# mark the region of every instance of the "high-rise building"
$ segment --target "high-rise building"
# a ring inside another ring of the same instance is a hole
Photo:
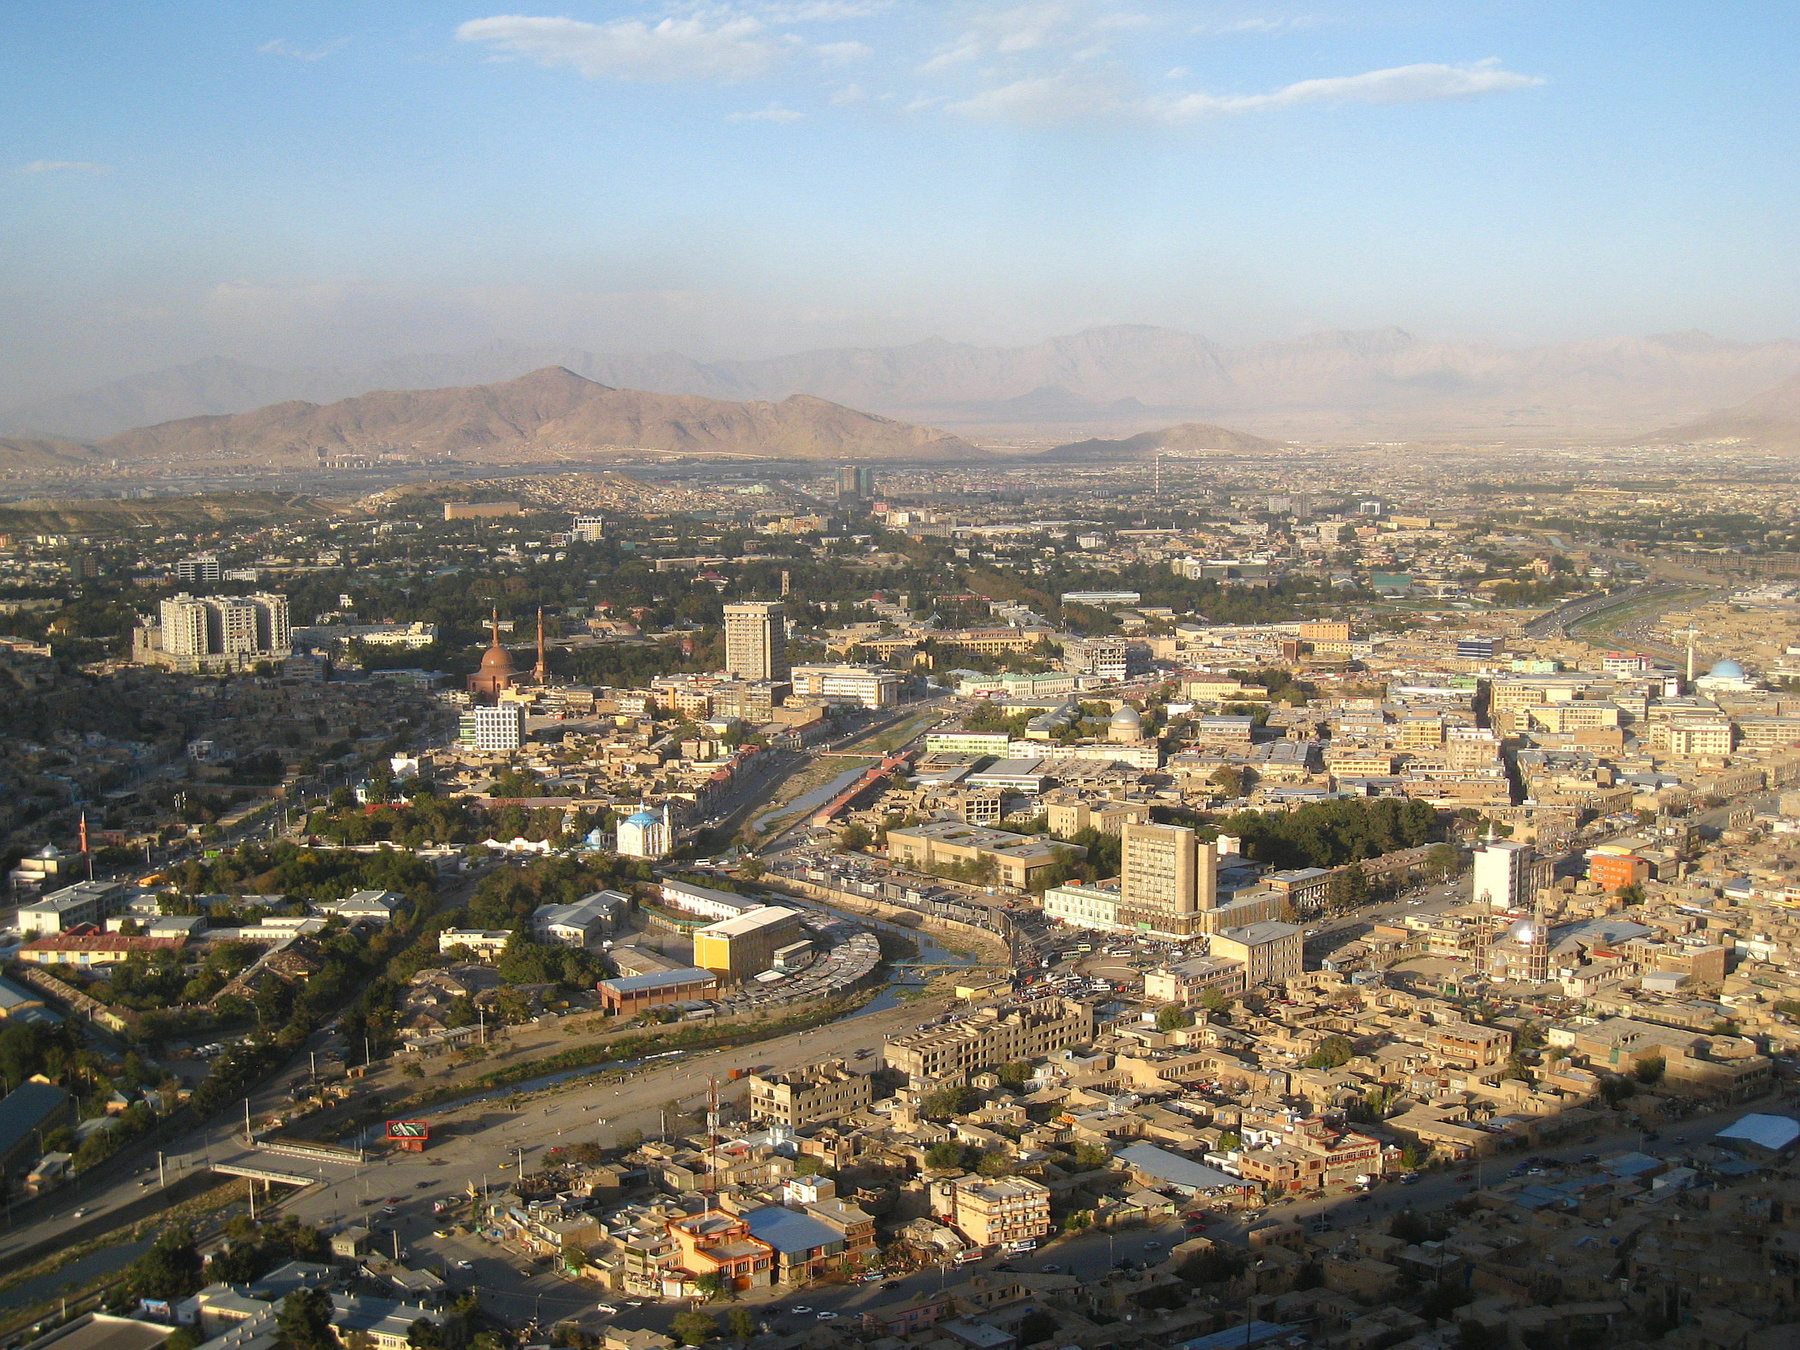
[[[596,515],[575,515],[570,537],[575,541],[591,543],[600,542],[603,538],[603,517]]]
[[[1211,847],[1200,848],[1195,831],[1187,827],[1150,824],[1125,824],[1121,829],[1120,925],[1187,937],[1196,931],[1198,910],[1213,908],[1216,902],[1217,855]]]
[[[245,596],[196,597],[184,592],[160,601],[158,625],[133,642],[139,659],[175,665],[242,665],[258,657],[284,658],[291,654],[292,640],[287,597],[261,592]]]
[[[176,577],[179,582],[189,584],[217,584],[221,579],[221,564],[216,555],[202,554],[176,562]]]
[[[523,745],[525,722],[524,705],[516,703],[503,703],[496,706],[479,706],[467,710],[460,719],[460,740],[466,748],[482,754],[501,754],[516,751]]]
[[[1490,839],[1473,853],[1473,899],[1478,904],[1484,904],[1495,910],[1509,910],[1523,907],[1530,891],[1532,852],[1530,846],[1505,840]]]
[[[751,681],[776,681],[788,679],[790,674],[785,647],[786,630],[783,605],[779,602],[752,601],[724,605],[725,645],[725,668],[731,674]]]
[[[872,499],[874,495],[874,473],[872,467],[865,465],[843,465],[838,468],[836,478],[838,500],[843,501],[855,500],[864,501]]]

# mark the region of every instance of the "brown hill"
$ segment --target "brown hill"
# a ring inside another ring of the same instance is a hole
[[[1199,450],[1262,453],[1280,450],[1280,443],[1247,433],[1205,423],[1190,422],[1142,433],[1120,440],[1089,439],[1056,447],[1037,457],[1038,462],[1076,462],[1149,459],[1159,450],[1175,452]]]
[[[0,438],[0,476],[21,472],[39,472],[61,468],[91,467],[97,462],[93,449],[76,441],[60,438],[21,438]]]
[[[218,460],[313,459],[319,454],[415,453],[504,462],[580,459],[637,449],[779,458],[962,459],[979,454],[969,443],[947,433],[880,418],[810,396],[796,394],[778,402],[735,403],[688,395],[668,395],[609,388],[560,367],[547,367],[503,383],[458,388],[375,392],[324,406],[302,401],[280,403],[248,413],[190,418],[122,433],[99,443],[101,452],[119,456]]]
[[[1657,443],[1744,442],[1769,450],[1800,450],[1800,375],[1795,377],[1745,402],[1654,433],[1649,439]]]

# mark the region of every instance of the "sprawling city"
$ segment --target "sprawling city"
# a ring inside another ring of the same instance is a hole
[[[1706,25],[1660,4],[1581,32],[1528,6],[1491,14],[983,0],[587,4],[563,17],[388,7],[139,5],[2,17],[0,400],[0,1350],[1789,1350],[1800,1345],[1800,342],[1793,334],[1791,21],[1755,5]],[[1718,100],[1683,123],[1610,62],[1648,35]]]

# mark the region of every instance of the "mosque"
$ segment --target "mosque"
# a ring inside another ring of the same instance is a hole
[[[1716,662],[1705,675],[1699,677],[1694,681],[1695,691],[1702,695],[1734,694],[1755,692],[1762,686],[1750,677],[1742,665],[1732,659],[1723,659]]]
[[[516,672],[511,656],[501,644],[497,609],[491,613],[492,642],[482,658],[477,673],[467,678],[466,687],[472,699],[498,703],[501,694],[519,687],[527,681]],[[537,663],[531,681],[541,686],[548,683],[545,636],[542,609],[537,613]]]

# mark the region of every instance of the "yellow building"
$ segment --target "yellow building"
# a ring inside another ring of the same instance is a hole
[[[777,906],[763,906],[736,917],[714,923],[694,932],[694,966],[715,972],[722,984],[740,982],[771,969],[776,950],[804,937],[798,912]]]

